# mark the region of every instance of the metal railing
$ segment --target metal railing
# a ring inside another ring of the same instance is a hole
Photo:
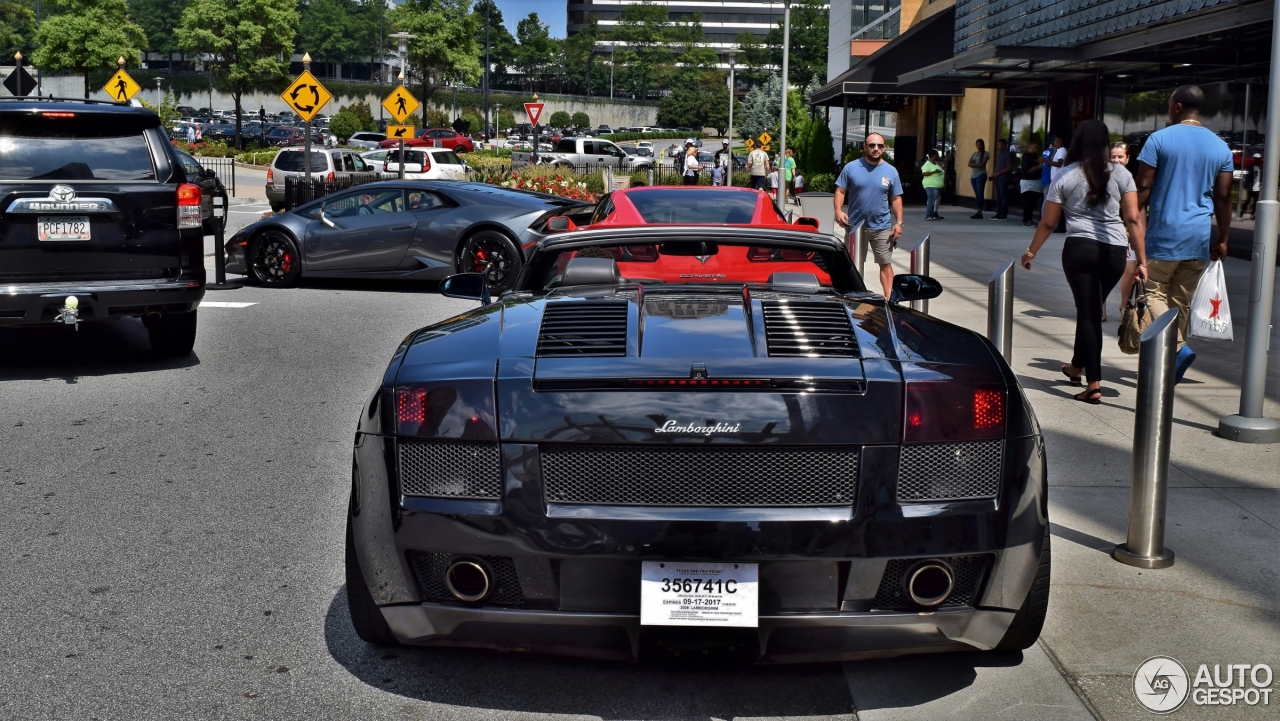
[[[235,163],[234,158],[225,158],[192,156],[204,168],[213,170],[227,190],[230,197],[235,197],[236,193]]]
[[[285,181],[285,208],[290,209],[327,195],[378,180],[376,173],[346,173],[330,181],[314,177],[309,185],[303,176],[286,176]]]

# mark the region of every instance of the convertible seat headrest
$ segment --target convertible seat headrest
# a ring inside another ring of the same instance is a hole
[[[563,275],[560,286],[597,285],[617,285],[620,279],[617,263],[612,258],[576,257],[569,261]]]
[[[803,292],[819,292],[822,287],[816,275],[812,273],[798,272],[776,272],[771,274],[768,281],[770,286],[774,288],[784,287],[790,290],[795,290]]]

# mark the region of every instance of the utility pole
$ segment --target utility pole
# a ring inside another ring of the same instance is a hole
[[[614,68],[616,53],[616,41],[611,41],[611,54],[610,77],[610,99],[614,100]]]
[[[1280,130],[1280,0],[1274,0],[1270,77],[1267,87],[1268,98],[1265,139],[1261,195],[1255,207],[1256,224],[1253,238],[1250,292],[1248,298],[1247,329],[1239,413],[1220,419],[1217,435],[1231,440],[1254,443],[1280,443],[1280,423],[1263,415],[1272,317],[1278,231],[1280,231],[1280,202],[1277,198],[1277,187],[1280,183]],[[1242,148],[1242,166],[1245,152]]]
[[[727,132],[729,156],[728,168],[725,177],[725,186],[732,186],[732,175],[734,163],[734,159],[732,147],[734,138],[733,131],[733,123],[734,103],[736,91],[735,76],[736,52],[730,50],[728,57],[730,70],[729,77],[729,95],[728,128]]]
[[[782,59],[782,83],[781,116],[779,138],[777,171],[779,175],[779,182],[777,192],[777,203],[780,210],[785,213],[786,183],[785,165],[786,159],[785,153],[787,124],[789,79],[789,41],[791,0],[784,0],[784,43]]]
[[[490,35],[491,11],[494,0],[486,0],[485,37],[485,64],[483,80],[484,86],[484,107],[485,137],[491,143],[496,132],[491,132],[490,118],[490,74],[491,70],[490,51]]]
[[[385,71],[385,28],[384,24],[385,0],[379,0],[379,33],[378,56],[378,67],[379,97],[385,97],[383,82]],[[379,120],[384,121],[385,119],[383,106],[379,102]]]
[[[163,102],[163,97],[161,93],[161,83],[162,79],[160,77],[156,77],[155,80],[157,92],[157,112],[159,112],[160,107]]]

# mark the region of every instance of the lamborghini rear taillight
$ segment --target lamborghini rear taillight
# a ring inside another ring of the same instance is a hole
[[[975,387],[963,382],[911,382],[907,383],[904,440],[910,442],[993,439],[1003,438],[1005,434],[1006,391],[1003,386]]]
[[[201,227],[202,222],[201,209],[201,191],[197,185],[187,183],[179,186],[177,190],[177,227],[181,229]]]
[[[407,424],[417,426],[425,421],[425,408],[427,401],[427,390],[419,388],[396,390],[396,398],[397,418],[400,429],[404,429]]]

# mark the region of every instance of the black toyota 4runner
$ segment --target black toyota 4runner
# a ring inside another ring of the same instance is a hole
[[[195,341],[198,307],[205,290],[200,189],[187,176],[154,112],[139,107],[71,100],[0,99],[0,327],[60,323],[69,326],[111,318],[139,316],[147,327],[154,352],[165,357],[190,354]]]

